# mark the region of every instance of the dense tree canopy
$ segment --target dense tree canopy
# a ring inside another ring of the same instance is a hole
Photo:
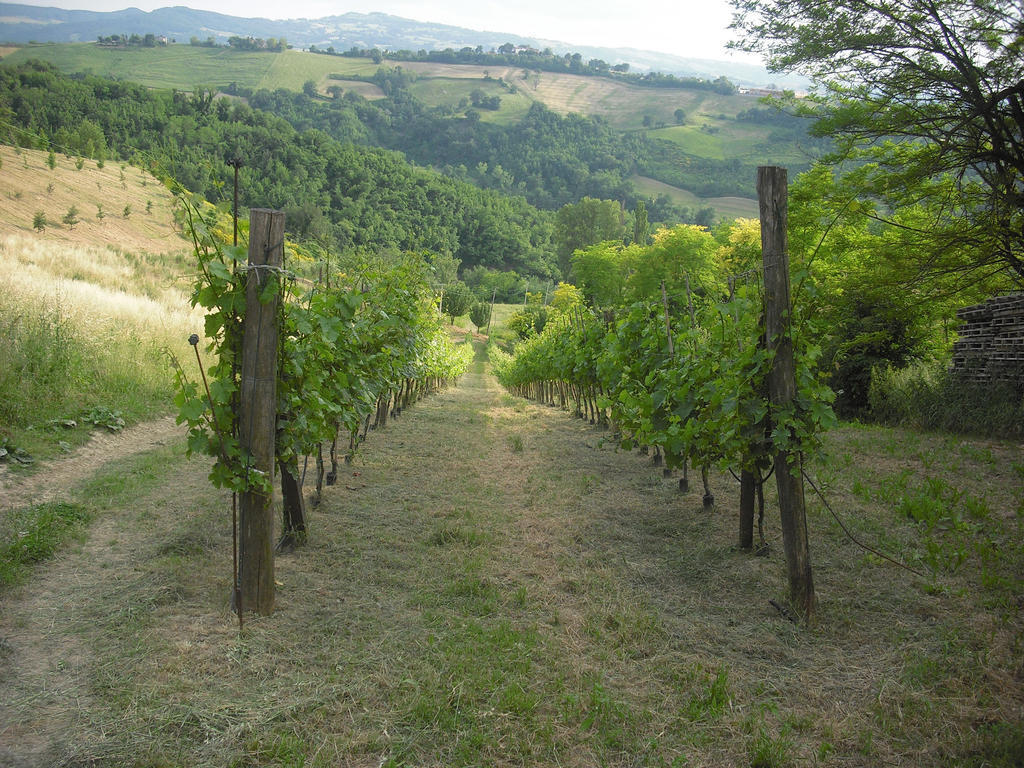
[[[578,203],[566,205],[559,210],[555,221],[554,234],[559,264],[564,275],[569,275],[573,253],[577,250],[604,241],[621,239],[624,232],[623,213],[618,203],[613,200],[600,200],[586,197]]]
[[[873,194],[883,205],[863,210],[867,215],[895,222],[908,234],[906,255],[914,260],[918,273],[929,277],[960,270],[981,278],[1003,270],[1024,285],[1024,6],[1016,0],[734,0],[740,48],[765,54],[772,69],[801,71],[815,78],[823,86],[817,131],[840,139],[847,158],[857,161],[846,179],[855,195]],[[898,221],[892,212],[914,205],[920,213],[916,221]],[[966,260],[950,261],[949,253],[972,253]]]

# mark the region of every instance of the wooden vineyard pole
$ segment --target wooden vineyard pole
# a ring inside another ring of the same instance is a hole
[[[261,299],[270,281],[276,281],[283,262],[284,214],[279,211],[251,208],[246,291],[246,311],[243,324],[243,345],[240,388],[239,438],[248,473],[261,473],[266,480],[267,492],[250,489],[240,495],[240,553],[239,576],[242,607],[268,616],[273,610],[275,594],[273,547],[274,514],[272,493],[275,453],[277,360],[278,356],[278,318],[279,292],[275,291],[265,304]]]
[[[765,344],[774,352],[772,368],[768,375],[771,410],[776,413],[791,406],[796,394],[794,350],[790,329],[791,316],[787,230],[787,172],[784,167],[764,166],[758,168],[757,187],[759,202],[765,294]],[[816,604],[809,553],[803,489],[798,457],[784,450],[773,450],[780,509],[784,551],[788,570],[790,601],[808,622],[814,618]]]

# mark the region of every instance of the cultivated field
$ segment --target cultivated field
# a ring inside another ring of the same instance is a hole
[[[765,557],[735,551],[737,487],[727,473],[712,476],[717,510],[703,512],[699,493],[684,494],[642,455],[616,451],[607,434],[562,413],[505,395],[480,363],[458,388],[424,401],[370,439],[311,515],[310,543],[277,563],[278,607],[270,618],[248,617],[242,633],[227,606],[230,581],[230,498],[208,486],[205,460],[185,461],[181,439],[107,469],[63,496],[69,508],[94,519],[88,535],[1,597],[0,763],[13,765],[176,766],[758,766],[1018,766],[1024,747],[1022,617],[1024,454],[1022,446],[847,425],[828,436],[829,460],[809,469],[855,536],[911,564],[923,577],[898,569],[855,545],[816,499],[810,499],[810,540],[821,614],[817,627],[799,627],[776,609],[786,587],[777,517],[769,494]]]
[[[641,193],[653,196],[665,194],[677,204],[694,209],[713,207],[718,216],[725,219],[742,218],[757,218],[759,214],[757,201],[749,198],[731,197],[701,198],[687,190],[681,189],[647,177],[633,176],[629,179]]]

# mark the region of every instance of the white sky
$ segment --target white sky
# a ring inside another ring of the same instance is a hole
[[[289,18],[317,18],[349,12],[381,12],[416,20],[448,24],[479,30],[512,33],[528,37],[557,40],[584,46],[629,47],[697,58],[756,61],[748,55],[735,54],[726,50],[725,45],[733,34],[727,29],[733,14],[727,0],[648,0],[634,3],[629,0],[422,0],[296,0],[286,3],[265,0],[163,0],[144,0],[135,3],[113,0],[19,0],[24,4],[96,11],[121,10],[129,6],[148,11],[172,5],[183,5],[240,17]]]

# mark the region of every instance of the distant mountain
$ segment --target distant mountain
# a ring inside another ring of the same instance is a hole
[[[99,35],[151,33],[186,43],[194,36],[204,40],[211,36],[224,43],[231,36],[286,39],[292,46],[303,48],[313,45],[347,51],[351,47],[417,51],[480,46],[489,51],[507,42],[542,49],[548,48],[557,53],[580,53],[585,59],[598,58],[611,63],[628,63],[633,71],[652,71],[714,79],[723,74],[736,84],[804,89],[808,83],[804,78],[770,73],[762,67],[736,62],[692,58],[638,49],[596,47],[527,37],[505,32],[478,31],[448,25],[420,22],[380,13],[349,13],[317,19],[293,19],[280,21],[258,18],[243,18],[177,6],[146,12],[133,8],[112,12],[81,11],[0,2],[0,41],[13,43],[42,42],[93,42]]]

